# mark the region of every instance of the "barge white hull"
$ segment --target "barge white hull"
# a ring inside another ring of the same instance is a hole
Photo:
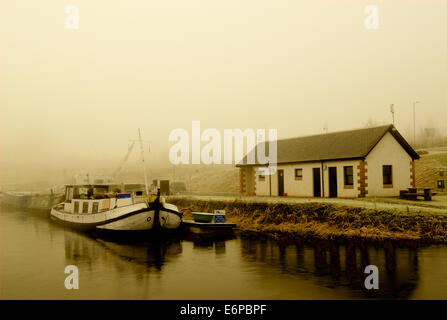
[[[148,207],[146,203],[138,203],[130,205],[116,208],[102,212],[89,214],[71,213],[64,212],[63,207],[59,206],[53,207],[51,211],[51,218],[59,222],[68,224],[75,227],[80,227],[86,229],[95,228],[104,230],[127,231],[135,231],[150,230],[154,228],[154,224],[156,213],[154,208]],[[163,230],[175,229],[179,227],[181,222],[181,216],[176,206],[169,204],[162,204],[158,210],[158,226]]]

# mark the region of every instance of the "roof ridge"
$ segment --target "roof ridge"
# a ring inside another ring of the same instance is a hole
[[[394,126],[391,124],[387,124],[389,125],[383,125],[370,127],[353,129],[337,131],[332,132],[328,133],[323,133],[307,135],[294,137],[279,139],[276,140],[279,141],[292,140],[294,139],[311,137],[320,136],[325,136],[334,134],[350,132],[361,131],[370,129],[374,129],[382,127],[385,128],[385,127],[390,128]]]

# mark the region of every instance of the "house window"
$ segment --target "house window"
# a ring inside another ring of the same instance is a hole
[[[437,188],[440,189],[444,189],[445,187],[445,181],[443,180],[438,180],[437,183]]]
[[[258,174],[258,180],[261,181],[265,181],[265,177],[267,170],[268,169],[262,168],[258,168],[257,172]]]
[[[383,165],[383,182],[384,186],[390,186],[393,184],[392,177],[392,166],[390,165]]]
[[[353,186],[353,166],[344,166],[344,185],[347,186]]]
[[[296,168],[295,171],[295,180],[302,180],[302,168]]]

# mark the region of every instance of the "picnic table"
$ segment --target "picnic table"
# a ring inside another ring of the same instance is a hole
[[[418,197],[423,197],[425,201],[431,201],[433,196],[437,194],[432,192],[432,188],[409,188],[406,190],[400,190],[400,198],[403,199],[413,200],[417,200]]]

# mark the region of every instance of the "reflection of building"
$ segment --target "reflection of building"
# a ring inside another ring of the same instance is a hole
[[[225,240],[217,240],[203,239],[199,240],[195,239],[191,239],[193,240],[193,248],[197,250],[201,250],[203,249],[210,250],[214,250],[214,251],[216,255],[220,255],[225,254],[226,250],[226,247]]]
[[[283,243],[274,241],[263,241],[241,238],[242,257],[249,263],[258,262],[258,273],[267,274],[273,271],[288,274],[292,274],[307,280],[312,275],[318,275],[316,280],[321,286],[332,287],[336,290],[340,287],[349,288],[354,291],[370,296],[385,298],[408,298],[416,287],[418,276],[417,249],[397,248],[390,242],[385,243],[383,247],[375,247],[363,242],[349,241],[343,244],[326,240],[316,241],[309,245],[298,242]],[[376,265],[379,270],[379,291],[366,290],[363,286],[365,277],[364,270],[367,265]]]
[[[281,140],[277,141],[277,171],[272,175],[268,175],[267,167],[260,165],[257,161],[257,148],[253,149],[238,166],[240,167],[240,192],[245,195],[322,197],[345,197],[352,198],[370,196],[398,196],[401,189],[406,189],[415,185],[415,174],[414,159],[420,159],[418,155],[400,134],[393,125],[368,128]],[[255,164],[251,164],[246,161],[251,158],[255,160]],[[266,148],[268,154],[268,142]]]

